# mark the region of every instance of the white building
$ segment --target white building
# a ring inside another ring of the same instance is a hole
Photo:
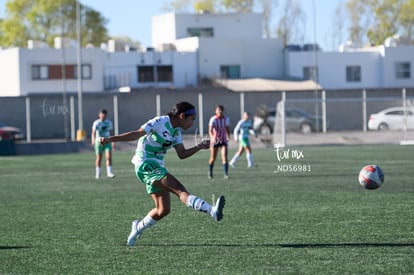
[[[152,44],[157,48],[162,48],[166,45],[173,45],[177,51],[188,51],[197,52],[198,73],[201,78],[250,78],[254,77],[273,78],[280,78],[283,74],[283,56],[282,52],[283,46],[280,39],[264,39],[262,33],[262,14],[256,13],[245,14],[241,13],[205,14],[191,14],[169,13],[152,18]]]
[[[403,46],[391,47],[379,46],[374,48],[361,49],[345,52],[322,52],[296,51],[286,52],[287,58],[286,68],[289,76],[297,78],[310,79],[316,80],[324,89],[358,89],[381,88],[405,88],[414,87],[414,76],[412,71],[414,64],[414,46]]]
[[[155,47],[138,51],[111,41],[106,48],[82,48],[82,92],[101,92],[107,90],[117,90],[122,87],[138,88],[159,87],[180,88],[200,85],[200,80],[221,78],[230,79],[261,78],[277,79],[292,78],[303,80],[314,79],[325,89],[346,89],[414,87],[414,77],[412,70],[414,63],[414,46],[379,47],[345,52],[299,51],[285,51],[280,39],[264,39],[262,35],[262,15],[257,13],[245,14],[183,14],[169,13],[152,18],[152,43]],[[73,44],[57,39],[55,48],[47,48],[44,43],[31,41],[29,49],[18,48],[0,49],[0,96],[23,96],[33,94],[48,93],[77,92],[77,51]]]
[[[60,49],[40,48],[35,49],[17,48],[0,50],[0,96],[23,96],[31,94],[65,92],[77,92],[77,60],[76,49],[72,48],[66,48],[64,52]],[[105,53],[98,49],[83,49],[82,76],[82,85],[84,91],[92,92],[103,91],[103,86],[102,78],[104,67],[104,61]]]

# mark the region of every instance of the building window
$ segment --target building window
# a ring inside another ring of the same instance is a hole
[[[91,79],[92,77],[92,70],[91,65],[87,64],[88,65],[82,65],[81,69],[82,79]],[[74,78],[77,79],[77,66],[74,66]]]
[[[152,66],[138,66],[138,82],[154,82],[155,80],[154,71],[154,67]]]
[[[173,80],[173,70],[172,66],[168,65],[165,65],[161,66],[138,66],[137,71],[138,69],[138,82],[172,82]]]
[[[411,78],[411,64],[408,62],[400,62],[396,63],[396,78],[399,79],[407,79]]]
[[[346,81],[349,82],[360,82],[361,80],[361,66],[347,66],[346,69]]]
[[[240,65],[222,65],[221,64],[220,69],[221,78],[230,79],[237,79],[241,77],[241,69]]]
[[[172,82],[173,80],[173,71],[172,66],[157,66],[157,77],[159,82]]]
[[[72,64],[68,65],[32,65],[32,80],[50,80],[73,79],[77,79],[77,65]],[[82,79],[92,79],[92,69],[90,64],[82,64]]]
[[[304,67],[303,70],[303,78],[306,80],[313,80],[317,82],[318,80],[318,68],[314,66],[309,66],[311,67]]]
[[[48,79],[49,72],[48,71],[48,66],[44,65],[33,65],[32,68],[32,79],[35,80],[43,80]]]
[[[188,28],[187,31],[188,36],[193,37],[214,37],[214,29],[212,28]]]

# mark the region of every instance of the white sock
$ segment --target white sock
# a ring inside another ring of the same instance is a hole
[[[96,175],[100,175],[101,173],[101,168],[100,167],[96,167]]]
[[[236,153],[231,160],[230,163],[230,164],[234,165],[237,161],[239,157],[238,153],[237,155]]]
[[[250,153],[246,153],[246,157],[248,164],[249,168],[250,167],[254,165],[253,160],[252,154]]]
[[[196,196],[190,194],[187,201],[186,205],[196,210],[201,212],[205,212],[210,214],[212,208],[210,204],[201,199]]]
[[[106,167],[107,169],[107,174],[111,174],[112,172],[112,166],[108,166]]]
[[[152,218],[148,213],[147,216],[146,216],[138,223],[136,227],[138,232],[141,233],[145,230],[154,225],[158,222]]]

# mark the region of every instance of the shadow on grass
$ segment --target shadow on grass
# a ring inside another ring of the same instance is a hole
[[[279,244],[280,247],[287,248],[326,248],[345,247],[414,247],[414,243],[346,243],[330,244],[326,243],[328,244]]]
[[[22,249],[28,249],[33,247],[25,246],[1,246],[0,244],[0,250],[7,250]]]
[[[414,247],[414,243],[334,243],[312,244],[223,244],[215,243],[194,244],[174,243],[169,244],[139,244],[139,246],[152,247],[244,247],[248,248],[263,247],[288,248],[332,248],[355,247]]]

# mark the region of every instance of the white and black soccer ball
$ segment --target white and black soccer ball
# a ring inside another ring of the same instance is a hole
[[[377,165],[366,165],[360,170],[358,178],[360,185],[367,189],[373,190],[379,188],[384,182],[384,174],[381,168]]]

